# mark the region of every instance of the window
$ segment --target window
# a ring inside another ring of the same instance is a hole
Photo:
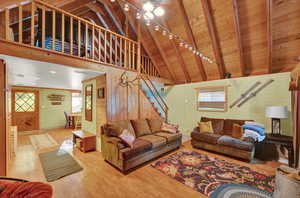
[[[197,88],[197,110],[202,111],[227,111],[227,87],[199,87],[201,88]]]
[[[15,92],[15,112],[34,112],[35,110],[35,94],[30,92]]]
[[[82,111],[82,97],[81,93],[77,92],[72,92],[72,113],[78,113]]]

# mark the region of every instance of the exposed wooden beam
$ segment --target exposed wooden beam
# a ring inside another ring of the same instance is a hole
[[[184,25],[186,33],[187,34],[190,41],[194,47],[194,48],[198,50],[199,49],[193,33],[188,17],[183,3],[182,0],[177,0],[175,1],[179,8],[180,12],[183,17],[184,21]],[[203,81],[205,81],[207,80],[207,76],[203,65],[202,60],[199,56],[195,55],[194,55],[199,71]]]
[[[86,6],[86,4],[88,4],[92,2],[92,0],[77,0],[73,1],[60,7],[62,9],[69,12],[72,12],[84,6]]]
[[[191,82],[191,78],[188,72],[188,70],[183,57],[181,53],[178,48],[178,46],[174,39],[170,40],[170,41],[172,45],[173,50],[174,49],[176,57],[178,58],[179,64],[181,67],[184,74],[187,83]],[[169,29],[171,32],[171,29],[169,25],[166,21],[162,20],[161,19],[162,25],[163,25]]]
[[[174,71],[172,68],[172,67],[166,54],[165,55],[165,51],[162,47],[160,42],[157,38],[157,34],[156,36],[155,34],[151,28],[148,28],[148,30],[157,47],[159,52],[165,63],[172,78],[173,79],[175,80],[176,79]]]
[[[272,27],[272,16],[273,4],[273,0],[266,0],[267,6],[267,33],[268,51],[268,56],[267,54],[268,60],[268,66],[267,71],[268,73],[272,73],[273,55],[273,44]]]
[[[158,72],[160,76],[163,76],[161,70],[158,66],[160,64],[152,57],[154,56],[151,52],[147,47],[146,41],[145,40],[143,36],[141,38],[141,42],[144,47],[144,48],[146,52],[149,56],[154,65]],[[137,33],[137,31],[135,25],[135,19],[122,9],[121,3],[117,0],[119,7],[122,11],[123,14],[128,18],[129,24],[130,24],[132,28],[136,35]],[[175,79],[173,78],[171,73],[167,67],[167,69],[168,73],[173,81],[175,82]],[[144,33],[142,26],[141,28],[141,34],[144,35],[145,31]]]
[[[233,9],[234,13],[234,20],[235,30],[238,47],[240,58],[240,68],[242,76],[248,75],[246,73],[246,63],[245,58],[244,51],[242,43],[242,38],[240,26],[240,19],[239,15],[240,15],[239,9],[238,2],[237,0],[232,0]]]
[[[211,8],[210,1],[208,0],[201,0],[202,2],[202,6],[206,21],[207,26],[209,31],[209,33],[212,43],[213,49],[216,59],[220,76],[220,77],[222,80],[225,76],[226,71],[224,62],[221,51],[220,44],[217,34]]]

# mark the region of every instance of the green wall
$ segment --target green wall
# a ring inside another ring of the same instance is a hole
[[[47,129],[64,128],[66,122],[64,114],[64,111],[68,113],[71,113],[72,105],[72,96],[70,91],[59,90],[49,89],[40,89],[40,129]],[[61,105],[53,105],[52,106],[51,101],[49,101],[47,97],[52,94],[61,95],[65,95],[65,98]]]
[[[291,93],[287,90],[289,89],[290,73],[278,73],[280,74],[264,75],[247,77],[203,82],[166,87],[166,100],[169,107],[169,121],[172,123],[178,123],[180,126],[180,130],[186,135],[188,136],[202,116],[216,118],[248,119],[252,119],[258,122],[265,124],[267,133],[271,131],[271,119],[265,117],[265,108],[268,106],[287,106],[289,110],[289,118],[281,120],[283,134],[292,135],[291,99]],[[197,111],[196,104],[197,97],[195,88],[203,86],[216,86],[231,85],[228,89],[228,101],[229,105],[235,101],[245,90],[252,86],[255,82],[260,81],[263,83],[272,78],[275,81],[262,91],[254,98],[250,100],[241,107],[235,107],[231,109],[228,107],[228,112],[201,112]]]

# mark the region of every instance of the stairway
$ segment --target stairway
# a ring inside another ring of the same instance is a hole
[[[167,120],[168,116],[168,109],[169,109],[165,101],[164,97],[164,93],[161,88],[165,87],[164,86],[164,84],[155,82],[155,83],[150,80],[147,76],[142,75],[141,78],[141,90],[142,92],[147,98],[153,107],[156,112],[164,119]]]

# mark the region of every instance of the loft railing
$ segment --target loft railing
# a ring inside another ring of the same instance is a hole
[[[135,71],[139,70],[138,56],[140,48],[139,43],[126,37],[113,32],[93,23],[46,3],[38,0],[32,0],[32,1],[5,8],[0,11],[0,38],[9,41],[41,48],[47,50],[65,54],[79,58],[89,60],[108,65],[121,67],[128,70]],[[145,56],[140,56],[140,60],[141,68],[144,68],[144,74],[158,77],[159,75],[149,57]]]

